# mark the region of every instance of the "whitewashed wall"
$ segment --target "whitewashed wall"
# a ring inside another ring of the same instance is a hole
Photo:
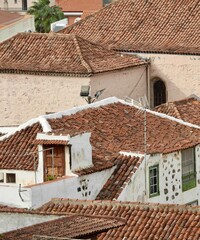
[[[14,74],[0,74],[0,85],[1,89],[0,100],[0,126],[18,124],[22,123],[34,117],[45,114],[47,112],[56,112],[68,109],[78,105],[86,104],[86,101],[82,98],[80,96],[81,85],[89,85],[89,78],[85,78],[58,76],[42,76],[36,75]]]
[[[28,15],[30,16],[27,16],[22,19],[18,20],[18,21],[0,28],[0,42],[5,41],[5,40],[10,38],[18,33],[32,31],[30,32],[34,32],[35,31],[34,18],[35,17]]]
[[[51,198],[60,198],[83,199],[87,199],[94,200],[114,170],[114,168],[109,169],[91,174],[78,177],[77,176],[71,177],[67,177],[43,183],[21,188],[21,198],[19,192],[19,187],[17,184],[8,186],[4,185],[0,185],[0,204],[1,204],[23,208],[36,208],[51,200]]]
[[[123,201],[133,201],[146,202],[168,204],[186,204],[198,200],[200,206],[200,146],[195,147],[196,157],[196,173],[197,171],[196,180],[197,186],[189,190],[182,192],[182,180],[181,157],[181,152],[176,152],[164,155],[160,154],[156,154],[147,159],[146,168],[144,160],[136,172],[132,177],[130,182],[120,195],[118,200]],[[159,164],[159,187],[160,195],[153,197],[149,197],[149,167]],[[146,177],[145,174],[145,168],[146,170]]]
[[[62,198],[81,199],[94,200],[99,192],[110,176],[114,170],[114,168],[110,169],[79,177],[71,177],[66,179],[62,179],[51,181],[47,183],[35,185],[30,187],[31,189],[31,193],[32,201],[31,206],[32,208],[36,208],[40,206],[46,202],[50,201],[51,198]]]
[[[0,212],[0,234],[4,232],[6,232],[18,229],[36,224],[52,220],[57,219],[61,216],[51,215],[42,215],[32,214],[18,213]]]
[[[196,95],[200,96],[200,56],[184,55],[162,54],[143,54],[139,53],[138,55],[145,58],[150,58],[151,62],[150,72],[150,76],[151,80],[158,77],[165,82],[167,89],[167,93],[168,101],[172,101],[181,99],[187,97],[192,94],[196,94]]]
[[[105,88],[105,90],[99,98],[99,100],[109,97],[115,96],[121,99],[125,99],[126,95],[136,100],[140,97],[146,95],[146,66],[139,66],[141,67],[136,67],[119,71],[115,71],[108,73],[106,73],[98,74],[92,77],[91,86],[91,92],[93,97],[97,90],[100,90],[104,88]]]

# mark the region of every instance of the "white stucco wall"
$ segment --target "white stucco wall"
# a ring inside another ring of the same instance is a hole
[[[35,32],[34,17],[29,15],[27,16],[26,16],[22,19],[18,21],[0,28],[0,42],[5,41],[5,40],[10,38],[18,33],[32,31],[30,32]]]
[[[104,88],[105,88],[105,90],[99,98],[98,100],[100,100],[109,97],[115,96],[121,99],[125,99],[126,95],[133,99],[138,100],[138,98],[143,96],[147,94],[146,91],[146,66],[139,66],[141,67],[136,67],[119,71],[115,71],[108,73],[106,73],[98,74],[92,77],[91,86],[91,92],[93,97],[97,90],[100,90]]]
[[[168,101],[172,101],[180,99],[187,97],[192,94],[197,94],[195,95],[200,96],[200,56],[184,55],[162,54],[143,54],[139,53],[138,55],[145,58],[150,58],[151,62],[150,73],[150,79],[159,78],[165,82],[167,90],[167,97]]]
[[[0,126],[18,124],[22,123],[34,117],[45,114],[47,112],[56,112],[68,109],[78,105],[86,104],[86,101],[80,97],[80,93],[81,85],[89,85],[89,78],[68,77],[62,76],[42,76],[36,75],[14,74],[0,74],[0,85],[1,89],[0,100]]]
[[[40,223],[56,219],[60,218],[60,216],[52,215],[42,215],[32,214],[18,213],[0,212],[0,234],[6,232],[29,226]]]
[[[71,157],[72,171],[87,168],[93,166],[92,159],[92,147],[90,143],[90,139],[91,133],[85,133],[73,137],[71,138],[69,143],[71,144]]]
[[[30,207],[32,208],[36,208],[40,206],[46,202],[50,201],[51,198],[64,198],[79,199],[83,199],[94,200],[114,170],[114,168],[111,168],[106,170],[79,177],[73,177],[67,178],[51,181],[47,183],[35,185],[30,187],[31,193],[31,198]],[[20,205],[23,206],[23,203]]]
[[[186,191],[182,192],[182,180],[181,157],[181,152],[176,152],[164,155],[160,154],[156,154],[149,157],[147,157],[146,168],[145,165],[144,160],[136,172],[132,177],[130,182],[120,195],[118,200],[123,201],[133,201],[146,202],[168,204],[187,204],[194,201],[198,200],[200,206],[200,146],[195,147],[196,161],[196,187]],[[149,167],[153,166],[155,165],[159,165],[159,189],[160,195],[153,197],[149,197]],[[145,175],[145,167],[146,169],[146,178]],[[146,186],[145,183],[145,178],[146,180]]]

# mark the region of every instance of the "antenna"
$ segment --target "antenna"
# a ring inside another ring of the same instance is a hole
[[[147,186],[146,179],[147,181],[146,172],[146,163],[147,147],[147,125],[146,110],[149,109],[149,105],[146,95],[144,96],[139,98],[139,100],[137,101],[128,97],[125,98],[125,101],[131,103],[132,105],[136,105],[139,108],[136,114],[136,115],[142,112],[143,110],[144,112],[144,125],[143,123],[144,127],[144,153],[145,169],[145,195],[147,195]]]

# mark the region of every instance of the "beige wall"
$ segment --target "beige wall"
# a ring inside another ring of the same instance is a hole
[[[22,9],[22,0],[17,0],[16,4],[14,0],[7,0],[8,4],[8,9]],[[3,11],[5,8],[5,3],[4,5],[5,0],[0,0],[0,7]],[[36,0],[27,0],[27,6],[28,8],[33,4],[31,3],[38,1]],[[50,0],[50,4],[52,5],[55,5],[55,0]]]
[[[196,94],[196,95],[200,96],[200,56],[182,55],[158,54],[138,54],[143,57],[147,57],[151,59],[151,81],[155,78],[159,78],[165,82],[167,90],[167,95],[168,101],[173,101],[179,99],[185,98],[192,94]]]
[[[26,16],[22,19],[12,24],[7,25],[4,27],[0,28],[0,42],[1,42],[17,34],[18,33],[23,32],[27,32],[29,31],[34,32],[35,30],[34,20],[34,16],[27,15],[29,16]]]
[[[106,88],[105,90],[99,98],[99,100],[105,98],[113,96],[115,96],[121,99],[125,99],[126,96],[130,96],[128,97],[135,99],[133,100],[138,100],[138,98],[143,96],[146,95],[146,66],[139,66],[141,67],[136,67],[129,69],[114,72],[98,74],[92,77],[91,86],[92,94],[93,96],[96,92],[97,91]]]
[[[16,74],[0,74],[0,87],[1,91],[0,98],[0,126],[9,125],[19,124],[24,122],[39,115],[43,115],[47,112],[55,112],[65,110],[74,106],[86,104],[85,100],[80,97],[80,93],[81,85],[89,85],[89,78],[81,78],[58,76],[47,76]]]

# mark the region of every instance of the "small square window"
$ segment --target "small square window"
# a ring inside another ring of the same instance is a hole
[[[4,181],[4,173],[0,173],[0,183],[3,183]]]
[[[149,168],[149,196],[152,197],[159,195],[159,167],[160,166],[156,165]]]
[[[16,183],[16,175],[12,173],[7,173],[6,176],[6,182],[9,183]]]

